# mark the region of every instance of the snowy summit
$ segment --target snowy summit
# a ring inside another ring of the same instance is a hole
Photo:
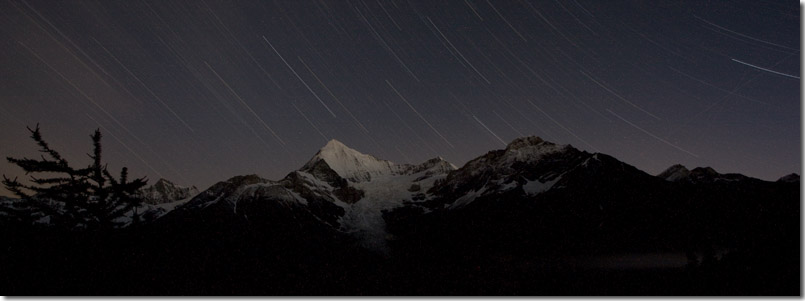
[[[684,166],[680,164],[675,164],[659,174],[657,176],[667,181],[676,182],[686,178],[690,175],[690,171]]]
[[[338,140],[332,139],[302,168],[305,169],[312,166],[322,160],[334,171],[343,178],[353,182],[361,182],[370,181],[373,176],[388,175],[399,174],[402,170],[401,166],[386,160],[377,159],[373,156],[361,153],[345,145]]]

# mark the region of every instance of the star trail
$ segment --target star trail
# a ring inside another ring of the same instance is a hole
[[[801,169],[800,7],[793,3],[769,1],[605,1],[461,0],[439,1],[392,0],[214,1],[46,1],[0,0],[0,154],[4,157],[35,156],[36,148],[24,127],[39,124],[47,141],[74,162],[89,162],[90,134],[98,127],[105,133],[104,155],[113,168],[128,166],[131,173],[203,188],[232,176],[255,173],[274,180],[303,165],[328,139],[337,139],[357,150],[399,163],[417,163],[439,155],[459,166],[520,136],[533,135],[591,152],[605,152],[654,175],[672,164],[713,167],[720,172],[736,172],[771,181]],[[0,172],[9,176],[24,176],[14,165],[2,162]]]

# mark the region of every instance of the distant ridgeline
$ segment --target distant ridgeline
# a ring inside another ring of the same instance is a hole
[[[195,186],[189,187],[182,187],[164,179],[160,179],[153,185],[141,188],[136,195],[144,200],[142,204],[129,210],[116,219],[118,228],[131,226],[133,217],[136,212],[144,222],[152,222],[180,205],[185,203],[198,194],[198,190]],[[30,203],[29,200],[0,196],[0,218],[4,223],[27,224],[42,227],[52,226],[52,215],[57,215],[61,212],[48,213]]]
[[[141,223],[124,222],[119,229],[106,232],[68,231],[48,227],[48,213],[31,211],[24,201],[2,198],[4,288],[6,295],[24,294],[181,295],[574,295],[799,295],[800,179],[795,173],[773,183],[737,174],[721,174],[710,168],[689,169],[677,164],[655,177],[603,153],[590,153],[533,137],[515,139],[504,149],[490,151],[459,168],[439,157],[417,164],[398,164],[361,153],[332,139],[301,168],[274,182],[255,175],[236,176],[200,192],[195,187],[183,188],[163,179],[139,191],[145,201],[138,210],[144,217]]]

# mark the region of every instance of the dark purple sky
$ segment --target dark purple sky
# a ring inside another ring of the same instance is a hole
[[[24,127],[40,123],[47,141],[75,163],[88,164],[92,131],[99,126],[105,135],[104,154],[114,171],[128,165],[132,175],[147,175],[153,182],[161,176],[183,185],[194,184],[202,188],[235,175],[255,173],[276,180],[302,164],[333,137],[362,152],[393,161],[415,163],[440,155],[458,166],[519,136],[532,135],[592,152],[605,152],[654,175],[676,162],[691,167],[710,166],[721,172],[736,172],[769,180],[800,170],[800,8],[794,1],[527,1],[458,0],[454,1],[363,0],[267,1],[150,1],[36,1],[2,0],[0,10],[0,156],[36,156],[36,148]],[[0,173],[20,176],[20,169],[3,161]]]

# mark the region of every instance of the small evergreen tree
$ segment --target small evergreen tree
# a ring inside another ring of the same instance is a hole
[[[142,201],[136,192],[148,182],[144,177],[128,181],[127,168],[123,167],[117,180],[101,162],[101,133],[99,129],[91,136],[95,150],[88,156],[94,161],[88,167],[78,169],[71,167],[65,159],[44,141],[37,123],[36,129],[27,128],[31,133],[31,137],[38,145],[42,154],[39,159],[24,158],[20,159],[7,157],[8,161],[20,167],[28,174],[39,174],[43,176],[30,176],[31,185],[21,183],[16,178],[10,179],[3,175],[3,183],[7,189],[51,217],[51,223],[69,228],[110,229],[116,225],[114,220],[140,205]],[[134,222],[138,219],[135,210]]]

